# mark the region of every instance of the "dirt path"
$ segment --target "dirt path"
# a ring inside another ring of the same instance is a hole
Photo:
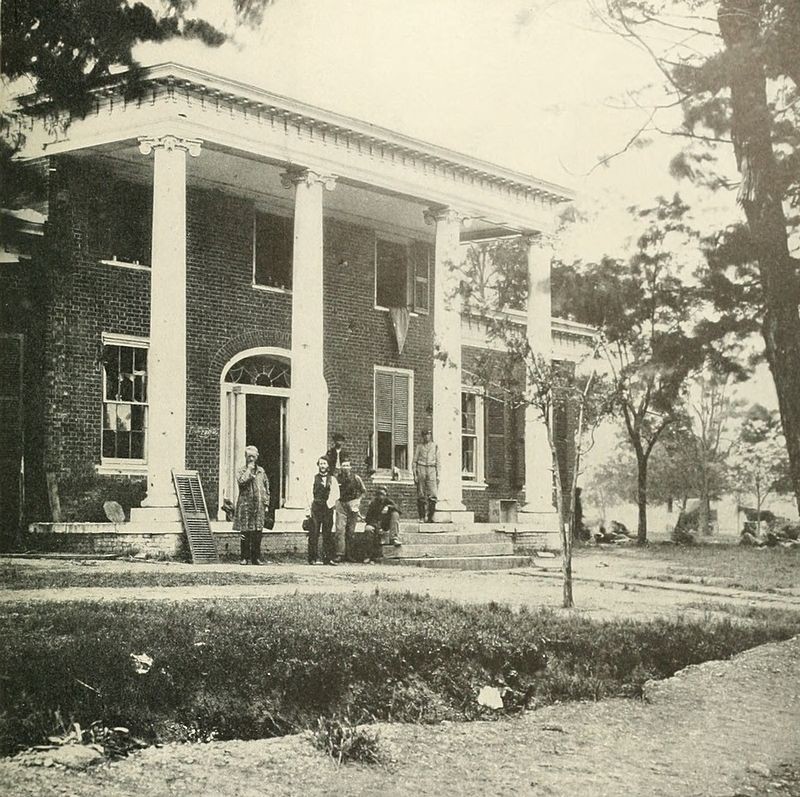
[[[81,587],[26,589],[0,589],[0,605],[11,602],[91,600],[201,600],[219,598],[250,598],[263,599],[293,593],[334,593],[386,591],[412,592],[469,603],[496,602],[532,608],[543,606],[559,608],[561,600],[561,573],[533,568],[524,568],[508,571],[465,572],[394,566],[343,565],[335,569],[311,568],[302,564],[284,563],[260,568],[258,574],[273,580],[286,579],[285,583],[257,583],[168,587]],[[800,595],[759,593],[700,584],[687,584],[645,579],[665,568],[665,563],[643,561],[640,556],[633,564],[624,558],[594,556],[576,560],[574,593],[578,611],[599,619],[624,616],[643,619],[655,616],[698,615],[713,607],[728,604],[794,609],[800,610]],[[92,572],[132,572],[139,571],[172,573],[203,570],[213,582],[213,571],[242,571],[237,564],[200,568],[176,563],[98,562],[87,568],[87,583]],[[45,570],[79,568],[75,564],[45,560],[15,560],[15,565]]]
[[[0,761],[0,793],[20,797],[55,795],[157,797],[164,795],[359,795],[532,795],[605,797],[724,797],[798,794],[796,778],[787,774],[800,763],[800,687],[796,684],[800,658],[800,638],[751,650],[725,662],[711,662],[684,670],[671,679],[648,686],[647,701],[619,700],[551,706],[514,720],[430,726],[379,725],[382,743],[395,761],[383,766],[347,765],[339,768],[313,748],[306,735],[256,742],[231,742],[151,748],[118,763],[101,765],[82,772],[22,766],[12,761]]]

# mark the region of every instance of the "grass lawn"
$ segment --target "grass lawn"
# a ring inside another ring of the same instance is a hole
[[[264,572],[251,567],[243,567],[241,571],[219,570],[193,571],[177,569],[173,571],[157,570],[118,570],[98,569],[88,566],[53,567],[41,568],[0,562],[0,588],[16,590],[27,589],[58,589],[75,587],[118,588],[161,587],[220,586],[246,584],[273,584],[297,583],[297,578],[290,573]]]
[[[788,548],[752,548],[735,545],[714,545],[680,546],[669,544],[650,544],[642,549],[632,544],[622,549],[633,565],[638,554],[647,559],[667,563],[666,571],[658,574],[644,574],[640,577],[679,583],[699,583],[762,592],[773,593],[783,589],[800,589],[800,547]],[[610,553],[606,548],[605,555]]]
[[[689,664],[723,658],[766,641],[789,638],[800,631],[800,613],[757,613],[745,618],[598,622],[576,614],[543,610],[519,612],[494,604],[468,606],[424,596],[375,592],[371,594],[299,594],[266,600],[217,600],[185,602],[85,602],[20,604],[0,610],[0,681],[4,700],[0,706],[0,751],[8,753],[40,741],[77,721],[83,728],[124,726],[145,741],[267,737],[315,727],[319,717],[347,716],[354,720],[422,721],[469,720],[493,714],[476,702],[478,691],[487,684],[504,688],[504,708],[512,710],[560,701],[640,694],[645,679],[666,677]]]

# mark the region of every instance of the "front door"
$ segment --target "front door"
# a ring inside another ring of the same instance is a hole
[[[287,413],[290,394],[291,369],[287,356],[263,349],[244,352],[223,371],[221,384],[219,508],[228,502],[234,507],[238,496],[237,475],[245,463],[244,450],[247,445],[255,445],[259,451],[259,463],[265,470],[270,480],[271,510],[283,507],[288,479]],[[219,518],[224,519],[225,513],[220,509]]]
[[[286,399],[278,396],[248,393],[245,400],[246,410],[245,435],[246,445],[255,445],[260,452],[259,463],[266,471],[270,485],[270,508],[272,512],[282,506],[285,490],[285,440],[286,426],[285,421]]]

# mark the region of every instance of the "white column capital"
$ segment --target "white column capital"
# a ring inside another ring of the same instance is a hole
[[[199,139],[189,139],[169,134],[162,136],[143,136],[138,138],[139,146],[139,150],[142,155],[149,155],[153,150],[162,149],[168,151],[183,150],[193,157],[198,157],[203,142]]]
[[[324,174],[310,169],[297,167],[291,167],[281,174],[281,181],[284,188],[289,188],[303,184],[309,186],[317,184],[321,184],[325,189],[330,191],[334,189],[336,180],[336,175]]]
[[[538,231],[540,232],[529,232],[523,233],[522,237],[529,251],[552,251],[555,247],[555,236],[551,233]]]
[[[430,225],[442,223],[450,224],[454,225],[459,224],[464,220],[465,214],[451,207],[432,207],[427,209],[423,213],[425,222]]]

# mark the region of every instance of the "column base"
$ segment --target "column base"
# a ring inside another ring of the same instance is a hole
[[[518,513],[517,523],[518,527],[524,527],[524,530],[559,533],[560,529],[558,512],[554,510],[542,510],[523,506]]]
[[[308,508],[299,508],[283,507],[276,510],[275,515],[275,525],[272,531],[300,531],[302,528],[302,522],[308,515]]]
[[[438,505],[433,517],[434,523],[474,523],[474,513],[463,509],[457,510],[447,510],[449,509],[439,510]]]

